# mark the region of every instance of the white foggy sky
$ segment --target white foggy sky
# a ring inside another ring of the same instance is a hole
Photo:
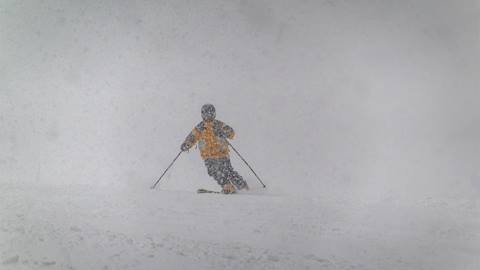
[[[480,188],[480,127],[480,97],[478,71],[480,67],[480,8],[477,1],[34,1],[1,1],[0,6],[0,167],[3,182],[20,183],[149,186],[178,152],[180,143],[200,118],[199,111],[202,104],[209,102],[216,105],[218,118],[234,127],[238,136],[233,142],[272,189],[303,191],[343,190],[373,197],[390,192],[465,195],[478,195]],[[211,183],[196,150],[178,160],[164,184],[164,188],[189,189]],[[251,183],[256,181],[237,158],[233,163]]]

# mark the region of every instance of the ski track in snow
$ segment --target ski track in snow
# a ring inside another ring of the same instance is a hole
[[[0,230],[1,269],[248,269],[477,269],[479,265],[479,216],[478,205],[473,202],[453,203],[428,198],[413,205],[401,205],[395,200],[373,204],[361,203],[329,197],[313,198],[282,194],[269,194],[269,190],[231,196],[190,192],[151,190],[144,191],[102,190],[85,187],[67,188],[30,188],[8,187],[1,190],[0,207],[2,215]],[[376,219],[380,213],[385,219]],[[442,254],[451,254],[448,258]]]

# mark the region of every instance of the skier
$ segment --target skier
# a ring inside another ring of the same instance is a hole
[[[214,106],[210,104],[204,104],[201,110],[202,121],[190,132],[181,146],[182,151],[187,151],[198,142],[198,146],[200,149],[201,156],[204,161],[209,176],[213,177],[222,188],[222,193],[228,194],[235,193],[236,190],[248,189],[248,185],[238,173],[233,168],[230,161],[227,139],[233,139],[235,134],[233,129],[229,126],[220,121],[215,119],[216,115]]]

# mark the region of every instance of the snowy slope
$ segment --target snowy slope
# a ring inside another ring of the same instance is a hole
[[[463,201],[438,201],[430,199],[405,203],[393,198],[377,203],[362,203],[359,199],[322,196],[311,198],[288,194],[277,194],[261,191],[231,196],[197,194],[190,192],[109,189],[75,188],[24,188],[3,186],[0,200],[2,219],[0,223],[0,247],[2,259],[1,269],[296,269],[478,269],[480,262],[478,255],[480,237],[478,230],[480,225],[478,205]]]
[[[27,0],[23,1],[0,1],[0,269],[399,269],[480,269],[480,125],[480,39],[479,6],[476,1],[350,0],[301,1],[275,0],[193,1],[186,0],[102,1]],[[232,126],[238,134],[232,143],[258,172],[269,188],[262,190],[246,166],[233,154],[231,163],[249,182],[253,193],[228,196],[193,193],[198,188],[218,188],[208,176],[196,149],[181,156],[154,192],[148,189],[178,152],[185,135],[200,121],[200,106],[206,102],[216,104],[218,118]]]

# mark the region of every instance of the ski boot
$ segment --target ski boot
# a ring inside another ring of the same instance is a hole
[[[229,184],[225,184],[222,188],[222,193],[225,194],[231,194],[236,193],[236,189],[234,185],[227,183]]]

